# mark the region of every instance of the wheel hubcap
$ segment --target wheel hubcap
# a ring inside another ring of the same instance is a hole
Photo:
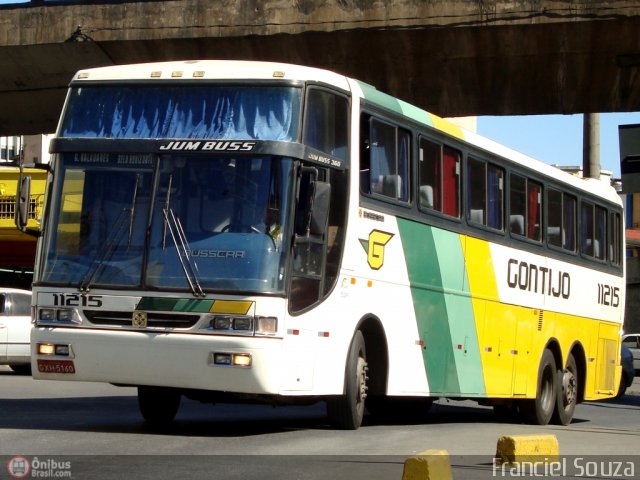
[[[569,370],[565,370],[563,373],[563,379],[562,383],[563,393],[563,401],[565,406],[573,404],[576,402],[577,394],[577,383],[575,375]]]
[[[368,370],[367,361],[363,358],[359,356],[358,363],[358,403],[362,402],[366,399],[368,387],[367,388],[368,375],[367,377]]]

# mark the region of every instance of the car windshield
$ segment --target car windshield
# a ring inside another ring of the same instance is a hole
[[[45,283],[77,286],[82,289],[97,287],[135,287],[165,290],[190,289],[196,294],[212,290],[275,293],[283,291],[285,256],[283,234],[289,230],[287,215],[293,182],[293,160],[270,156],[206,157],[171,155],[64,154],[60,158],[62,167],[52,199],[51,225],[55,226],[45,239],[46,257],[40,280]]]

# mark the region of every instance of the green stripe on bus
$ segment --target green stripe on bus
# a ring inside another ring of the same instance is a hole
[[[458,234],[439,229],[433,227],[432,232],[434,239],[436,256],[442,273],[442,278],[449,321],[450,334],[453,342],[452,346],[460,389],[460,393],[467,395],[482,395],[486,394],[476,325],[471,297],[466,276],[465,261],[461,243],[461,238]]]
[[[449,320],[440,265],[435,255],[436,249],[432,227],[415,222],[397,219],[407,266],[414,308],[420,337],[425,343],[423,355],[430,391],[460,393],[460,387],[452,349],[452,340],[449,327]]]
[[[379,105],[399,114],[407,116],[419,122],[434,127],[433,122],[430,115],[426,111],[398,99],[380,91],[371,85],[360,81],[358,81],[366,100]]]
[[[165,311],[188,312],[198,312],[203,313],[208,312],[213,302],[212,300],[190,299],[179,299],[155,297],[143,297],[140,301],[137,307],[137,310],[153,311]]]
[[[486,394],[476,328],[470,294],[467,285],[464,258],[459,235],[454,233],[413,222],[400,219],[398,221],[411,287],[412,298],[420,336],[425,342],[423,353],[430,391],[435,392],[481,396]]]

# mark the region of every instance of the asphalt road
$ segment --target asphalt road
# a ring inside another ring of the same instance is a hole
[[[0,366],[0,479],[14,478],[3,465],[24,460],[32,467],[26,478],[74,478],[119,479],[123,478],[292,479],[401,479],[405,459],[427,449],[444,449],[449,453],[454,479],[477,479],[505,477],[493,464],[498,438],[503,435],[528,434],[554,434],[558,439],[561,454],[572,460],[577,457],[610,462],[623,458],[635,462],[633,476],[605,476],[600,463],[595,462],[598,478],[640,478],[640,458],[634,458],[640,446],[640,377],[622,399],[578,405],[572,425],[564,427],[550,425],[543,427],[498,421],[491,409],[469,402],[437,401],[424,424],[399,424],[379,423],[369,416],[358,431],[334,431],[327,425],[323,403],[305,407],[280,407],[236,405],[207,405],[184,400],[173,426],[165,431],[149,430],[138,411],[135,389],[100,384],[41,381],[15,374]]]

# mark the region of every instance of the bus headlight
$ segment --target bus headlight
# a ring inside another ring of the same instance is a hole
[[[256,319],[256,326],[255,331],[256,335],[275,335],[277,332],[277,317],[258,316]]]
[[[74,318],[74,310],[70,309],[60,309],[57,313],[57,319],[59,322],[66,323],[73,322]]]
[[[214,331],[221,333],[248,335],[274,336],[277,332],[277,326],[278,322],[276,317],[259,316],[255,317],[247,315],[215,315],[209,321],[208,328]]]
[[[229,330],[231,326],[231,319],[230,317],[220,316],[215,316],[211,322],[210,321],[210,326],[215,330]]]
[[[224,366],[251,367],[252,363],[252,358],[251,354],[245,353],[240,353],[212,352],[209,356],[209,365]]]
[[[41,308],[39,311],[37,319],[41,321],[50,322],[55,321],[56,315],[56,310],[51,308]]]
[[[36,320],[36,324],[81,324],[81,319],[78,313],[75,309],[71,309],[63,308],[59,309],[53,308],[39,308]]]
[[[53,355],[60,356],[71,356],[71,348],[69,344],[58,344],[42,343],[38,343],[36,351],[38,355],[49,356]]]
[[[238,317],[234,318],[233,326],[234,330],[237,330],[248,331],[252,330],[253,326],[252,318],[250,317]]]

